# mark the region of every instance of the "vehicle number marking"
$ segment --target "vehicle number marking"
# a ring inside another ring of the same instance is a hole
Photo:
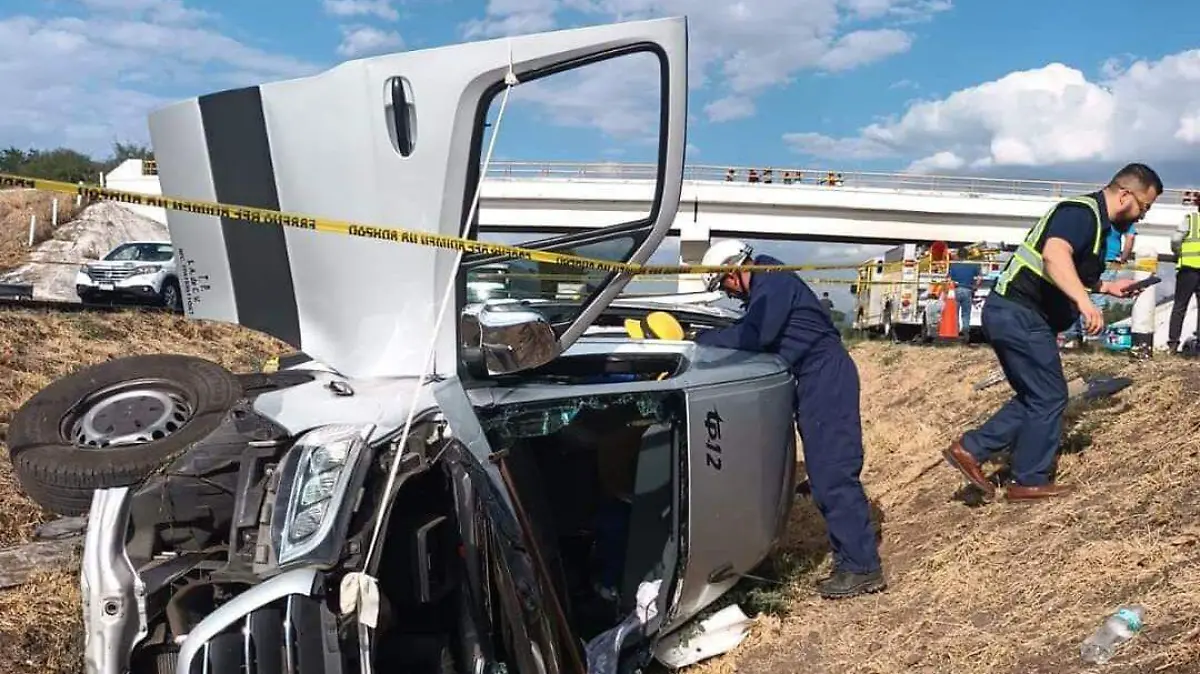
[[[718,471],[722,470],[721,424],[723,420],[715,407],[706,415],[704,424],[707,431],[706,450],[706,465]]]

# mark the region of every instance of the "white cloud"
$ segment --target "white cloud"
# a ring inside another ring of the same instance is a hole
[[[731,121],[755,115],[755,99],[772,88],[789,85],[797,74],[806,71],[843,71],[876,62],[910,49],[912,35],[891,25],[880,28],[856,29],[854,23],[869,19],[895,24],[923,19],[950,8],[949,0],[740,0],[733,2],[698,2],[694,0],[489,0],[485,16],[462,25],[463,34],[469,39],[543,31],[578,24],[581,15],[587,23],[634,20],[686,14],[689,22],[689,68],[692,87],[709,89],[711,99],[703,108],[709,121]],[[617,100],[618,91],[596,98],[593,105],[602,108]]]
[[[709,120],[716,122],[730,121],[752,117],[756,110],[753,100],[747,97],[727,96],[708,103],[704,109]]]
[[[819,59],[818,64],[824,69],[830,71],[842,71],[852,69],[906,51],[911,47],[912,39],[909,34],[897,29],[882,29],[857,31],[843,36]]]
[[[652,54],[637,53],[598,63],[577,71],[569,71],[517,86],[509,98],[513,109],[535,105],[534,114],[540,119],[566,127],[595,129],[614,139],[656,142],[659,125],[658,62]]]
[[[1108,61],[1102,69],[1104,79],[1090,82],[1081,71],[1056,62],[1034,70],[1013,72],[997,80],[960,90],[942,99],[915,102],[901,116],[867,126],[853,137],[835,138],[813,133],[791,133],[783,137],[798,152],[826,158],[885,157],[909,159],[916,170],[979,169],[1012,166],[1051,166],[1091,162],[1122,163],[1130,161],[1195,163],[1200,146],[1200,50],[1189,50],[1154,61],[1128,61],[1126,56]]]
[[[338,54],[348,58],[356,58],[376,55],[401,49],[404,43],[399,33],[392,31],[386,31],[368,26],[341,26],[342,40],[337,49]]]
[[[81,4],[89,9],[100,12],[118,12],[128,18],[138,17],[166,23],[181,23],[213,18],[209,12],[188,7],[180,0],[80,0]]]
[[[462,27],[464,36],[468,39],[487,38],[509,35],[525,34],[550,30],[556,26],[555,15],[560,5],[559,0],[488,0],[484,18],[469,21]]]
[[[387,21],[397,21],[401,15],[393,6],[391,0],[323,0],[322,5],[326,13],[333,16],[346,17],[372,16]]]
[[[106,155],[114,141],[147,142],[146,115],[153,109],[174,100],[220,89],[308,74],[317,67],[286,55],[266,51],[218,32],[207,23],[208,15],[173,0],[86,0],[82,15],[44,18],[16,15],[0,19],[0,81],[5,82],[5,109],[0,118],[0,138],[19,147],[69,147],[98,156]]]

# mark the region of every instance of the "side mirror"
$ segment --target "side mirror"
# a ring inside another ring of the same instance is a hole
[[[858,284],[852,284],[850,287],[850,292],[853,296],[858,294]]]
[[[475,303],[464,310],[460,318],[460,332],[463,351],[469,368],[494,376],[513,373],[538,367],[552,361],[561,354],[560,345],[551,325],[541,313],[526,309],[515,303],[502,302]]]

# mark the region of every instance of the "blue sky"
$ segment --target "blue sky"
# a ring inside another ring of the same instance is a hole
[[[146,112],[179,98],[318,72],[348,58],[618,20],[685,14],[689,17],[691,69],[689,164],[921,171],[1102,180],[1123,163],[1137,159],[1158,167],[1169,187],[1200,184],[1200,33],[1189,20],[1189,2],[1162,0],[1148,10],[1110,0],[992,0],[457,0],[0,0],[0,79],[5,85],[0,108],[0,146],[68,146],[102,157],[116,140],[146,142]],[[644,156],[654,104],[648,70],[630,62],[621,70],[588,72],[519,93],[506,117],[498,158],[518,160],[626,161]],[[861,258],[875,249],[782,244],[784,256]]]
[[[694,0],[318,0],[46,0],[36,3],[0,2],[0,71],[32,94],[19,101],[10,88],[0,126],[0,143],[22,146],[63,143],[103,155],[114,140],[146,140],[145,112],[168,101],[232,86],[316,72],[348,58],[526,32],[660,15],[687,14],[692,27],[691,163],[832,166],[843,170],[915,168],[1031,176],[1069,172],[1103,178],[1114,162],[1137,158],[1169,165],[1183,182],[1199,178],[1191,165],[1200,136],[1200,93],[1183,93],[1178,88],[1200,84],[1200,31],[1188,27],[1184,2],[1157,2],[1153,11],[1133,11],[1128,3],[1100,0],[974,2],[943,0],[744,0],[727,4]],[[591,160],[629,156],[630,139],[555,125],[554,105],[540,115],[513,116],[508,132],[527,158]],[[603,110],[588,119],[604,126]]]

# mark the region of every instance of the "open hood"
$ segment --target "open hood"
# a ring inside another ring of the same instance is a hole
[[[644,263],[671,227],[678,205],[685,144],[686,94],[686,21],[679,18],[625,23],[463,44],[352,61],[313,76],[200,96],[153,112],[149,121],[163,195],[279,210],[378,226],[369,236],[350,236],[169,210],[170,237],[176,250],[186,313],[192,317],[237,323],[274,336],[351,377],[420,375],[435,327],[437,308],[449,282],[458,284],[456,305],[450,308],[437,338],[435,372],[448,376],[458,370],[456,327],[466,297],[464,273],[452,274],[455,252],[384,240],[390,227],[458,236],[463,230],[480,173],[485,121],[491,101],[502,93],[510,64],[520,83],[632,52],[652,52],[661,63],[662,107],[655,200],[646,219],[527,245],[588,255],[588,248],[619,237],[628,245],[612,258]],[[565,350],[630,280],[625,274],[599,274],[574,321],[557,333]],[[469,265],[497,262],[467,256]]]

